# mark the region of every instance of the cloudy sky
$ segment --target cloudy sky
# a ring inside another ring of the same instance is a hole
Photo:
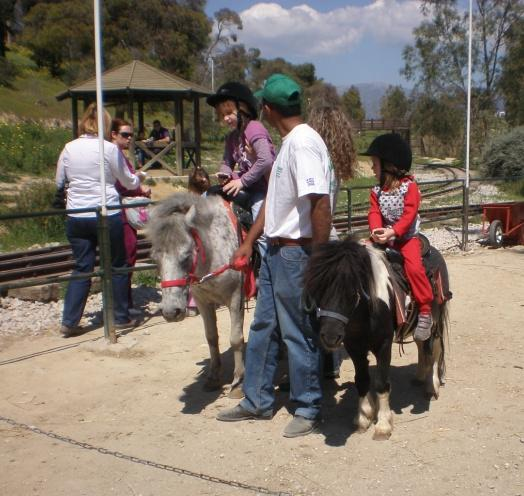
[[[262,56],[268,58],[280,56],[294,63],[311,62],[315,64],[318,76],[333,84],[340,86],[368,82],[384,82],[388,84],[405,83],[398,72],[403,65],[401,55],[403,47],[412,41],[412,31],[422,20],[418,0],[298,0],[280,0],[272,2],[257,2],[250,0],[208,0],[206,11],[211,17],[219,8],[228,7],[240,13],[244,28],[239,33],[239,41],[247,47],[256,47],[262,50]]]

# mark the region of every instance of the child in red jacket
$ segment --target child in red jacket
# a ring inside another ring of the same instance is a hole
[[[433,293],[422,262],[420,241],[417,235],[419,231],[420,219],[418,212],[421,199],[421,195],[412,175],[407,175],[411,167],[412,155],[409,145],[397,134],[380,135],[371,143],[365,155],[371,156],[375,175],[379,181],[379,185],[372,188],[370,195],[370,208],[368,219],[372,241],[381,244],[390,244],[403,255],[405,272],[415,300],[419,308],[419,316],[417,326],[414,332],[414,339],[419,342],[427,340],[430,336],[433,322],[431,312]]]

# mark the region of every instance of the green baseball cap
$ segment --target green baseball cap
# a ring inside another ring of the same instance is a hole
[[[265,82],[263,88],[255,93],[255,95],[258,99],[284,107],[300,105],[302,89],[295,81],[286,75],[277,73],[270,76]]]

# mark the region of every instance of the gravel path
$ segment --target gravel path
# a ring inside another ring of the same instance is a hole
[[[63,300],[47,303],[24,301],[16,298],[6,297],[0,299],[0,340],[24,336],[29,337],[58,332],[63,306]],[[461,248],[462,235],[460,226],[448,226],[444,228],[437,228],[423,229],[423,233],[427,236],[431,243],[445,254],[456,253],[461,253]],[[160,309],[160,289],[141,286],[134,289],[135,306],[146,316],[155,315]],[[89,297],[81,324],[83,326],[99,327],[102,322],[101,308],[102,304],[101,292]],[[470,225],[470,252],[481,249],[478,241],[481,225]]]

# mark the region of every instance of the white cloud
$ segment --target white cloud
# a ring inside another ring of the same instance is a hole
[[[327,12],[320,12],[305,4],[286,9],[276,3],[258,3],[240,13],[243,24],[243,30],[239,32],[239,41],[248,47],[256,47],[261,49],[264,56],[271,57],[282,55],[306,56],[341,53],[350,50],[359,43],[367,39],[387,43],[410,42],[413,28],[420,24],[422,17],[419,8],[420,4],[419,0],[371,0],[367,6],[347,6]]]

